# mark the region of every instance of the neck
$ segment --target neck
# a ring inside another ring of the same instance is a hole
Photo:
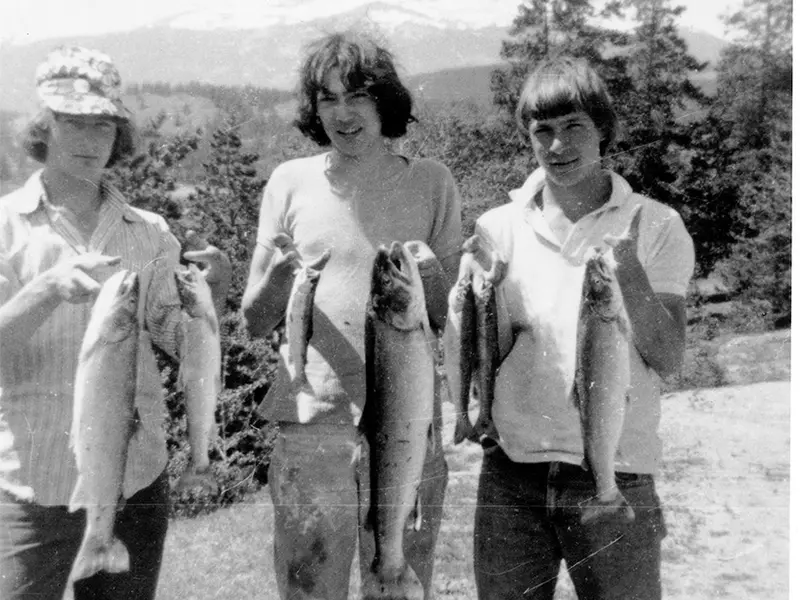
[[[52,204],[70,209],[74,213],[79,214],[96,209],[102,200],[101,189],[101,174],[90,178],[74,175],[58,169],[49,169],[46,165],[42,175],[42,180],[47,193],[48,201]]]
[[[329,168],[332,172],[345,173],[355,173],[374,174],[379,173],[387,160],[393,156],[383,143],[374,149],[375,151],[365,156],[350,156],[342,154],[334,148],[329,155]]]
[[[607,202],[611,194],[611,179],[605,172],[599,170],[574,185],[566,187],[559,186],[548,179],[542,194],[543,204],[557,206],[570,221],[575,222],[584,216],[599,208]]]

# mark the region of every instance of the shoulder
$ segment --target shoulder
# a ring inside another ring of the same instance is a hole
[[[490,209],[481,215],[476,221],[476,225],[488,231],[497,230],[502,230],[510,226],[522,217],[519,205],[512,203],[507,203]]]
[[[411,179],[419,184],[423,182],[443,193],[453,193],[457,190],[454,178],[448,167],[442,163],[434,159],[426,158],[406,158],[409,162],[410,168]]]
[[[322,172],[324,169],[326,152],[316,155],[292,159],[279,164],[272,172],[269,178],[269,183],[295,183],[301,181],[311,173],[316,172]]]
[[[443,179],[453,177],[448,167],[439,161],[429,158],[407,158],[412,169],[418,172],[429,174],[430,176]]]

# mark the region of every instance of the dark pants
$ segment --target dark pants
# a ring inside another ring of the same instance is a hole
[[[17,502],[10,496],[0,491],[0,600],[61,600],[73,562],[77,554],[84,533],[86,513],[83,509],[70,514],[65,506],[44,506]],[[162,473],[153,484],[128,499],[116,518],[115,533],[128,549],[131,563],[131,571],[120,574],[102,573],[74,583],[74,600],[153,600],[155,596],[169,514],[169,493],[167,473]]]
[[[589,472],[578,466],[562,463],[515,463],[496,445],[490,442],[485,449],[479,483],[474,534],[474,564],[479,600],[552,600],[562,559],[564,559],[579,598],[583,600],[657,600],[661,598],[660,567],[660,544],[666,533],[660,505],[651,475],[617,473],[617,483],[634,510],[636,517],[632,523],[622,524],[603,522],[581,525],[581,503],[594,495],[594,484]]]

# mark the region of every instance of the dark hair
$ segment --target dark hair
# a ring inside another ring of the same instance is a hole
[[[48,108],[43,108],[30,122],[23,131],[21,142],[26,155],[40,163],[45,163],[47,159],[49,138],[52,124],[57,113]],[[117,133],[106,168],[113,166],[123,159],[134,154],[136,147],[136,128],[131,120],[112,117],[117,125]]]
[[[545,119],[563,116],[581,110],[589,116],[601,134],[600,153],[602,157],[611,143],[615,140],[618,130],[618,119],[605,85],[602,80],[585,60],[564,56],[542,60],[528,77],[523,85],[516,111],[517,126],[528,136],[528,125],[532,119]]]
[[[381,124],[381,135],[388,138],[399,138],[406,134],[408,124],[417,120],[412,114],[413,102],[410,91],[401,83],[390,52],[364,33],[350,31],[330,34],[311,45],[301,68],[300,79],[298,116],[293,123],[303,134],[321,146],[326,146],[331,143],[318,117],[317,94],[325,88],[325,78],[333,69],[339,69],[344,87],[349,90],[365,88],[374,100]]]

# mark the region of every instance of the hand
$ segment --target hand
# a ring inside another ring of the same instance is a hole
[[[630,223],[622,235],[616,236],[610,234],[604,235],[604,241],[612,248],[614,258],[617,263],[617,270],[625,269],[634,264],[640,264],[637,252],[640,228],[642,205],[640,204],[635,207],[632,215]]]
[[[48,273],[49,285],[53,293],[63,300],[73,304],[79,304],[92,301],[100,291],[101,285],[96,279],[103,269],[117,265],[121,261],[121,257],[115,257],[94,253],[89,253],[80,255],[60,263],[50,269]]]
[[[447,279],[441,264],[432,251],[426,244],[420,241],[409,241],[404,244],[416,261],[422,281],[426,304],[426,308],[431,325],[437,331],[443,331],[447,316],[447,300],[448,290]]]
[[[209,245],[207,241],[195,232],[191,230],[187,232],[186,245],[189,250],[182,255],[186,260],[200,263],[206,265],[201,271],[207,282],[212,287],[223,284],[227,290],[232,278],[232,266],[227,254],[213,245]]]
[[[278,233],[272,240],[273,245],[281,253],[274,262],[273,271],[279,273],[288,273],[293,275],[295,271],[302,267],[302,259],[296,247],[292,238],[288,235],[283,233]]]

